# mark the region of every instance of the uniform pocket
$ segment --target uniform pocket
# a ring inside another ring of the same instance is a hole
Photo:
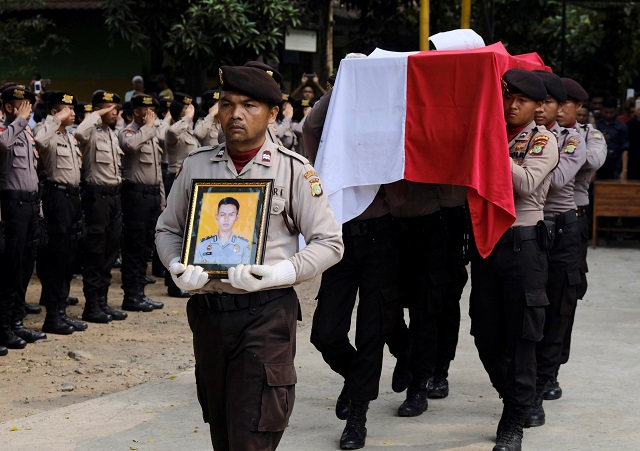
[[[269,219],[268,238],[267,236],[268,241],[272,241],[276,239],[282,235],[283,231],[286,227],[280,222],[283,222],[282,214],[285,210],[285,199],[276,197],[273,197],[271,201],[270,210],[271,215]]]
[[[531,341],[538,342],[543,336],[545,317],[545,309],[549,302],[545,290],[534,290],[525,292],[526,304],[523,316],[523,323],[522,338]]]
[[[140,158],[140,162],[146,164],[152,164],[154,161],[153,154],[154,148],[146,145],[141,148]]]
[[[399,287],[391,287],[382,289],[381,333],[386,334],[391,333],[396,323],[398,318],[402,312],[402,307],[401,303],[402,297],[402,293]]]
[[[277,432],[282,431],[287,427],[290,416],[293,409],[295,398],[295,386],[297,379],[295,368],[293,362],[288,363],[264,363],[265,379],[261,400],[261,414],[258,426],[258,431],[267,432]]]
[[[17,143],[13,145],[13,157],[12,166],[15,168],[26,169],[28,165],[27,147],[23,145],[23,146],[16,145]],[[21,141],[20,144],[24,144]]]
[[[60,169],[73,169],[72,154],[70,148],[58,146],[56,149],[56,167]]]
[[[583,280],[582,276],[579,270],[567,271],[567,282],[564,288],[565,290],[560,307],[560,315],[567,316],[573,315],[577,305],[577,300],[580,296],[578,291],[582,284]]]
[[[95,146],[96,146],[95,158],[97,163],[107,164],[111,163],[112,159],[111,152],[111,147],[109,143],[102,141],[97,141]]]

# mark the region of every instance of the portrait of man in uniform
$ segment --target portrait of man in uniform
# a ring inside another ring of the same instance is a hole
[[[200,239],[196,247],[194,263],[201,263],[248,264],[250,259],[250,244],[249,240],[234,233],[233,229],[234,225],[239,218],[240,204],[234,197],[225,197],[220,200],[215,218],[218,226],[218,230],[216,234]]]

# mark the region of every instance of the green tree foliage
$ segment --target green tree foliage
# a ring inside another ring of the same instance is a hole
[[[208,71],[223,64],[241,64],[248,60],[261,56],[266,58],[275,57],[286,27],[298,25],[299,10],[296,1],[286,0],[167,0],[160,2],[149,0],[104,0],[101,5],[105,8],[105,20],[108,30],[130,42],[133,48],[150,48],[152,52],[152,64],[155,70],[168,66],[186,71],[187,79],[195,71]],[[198,93],[205,86],[194,86],[202,83],[203,76],[187,87]]]
[[[34,0],[0,0],[0,64],[12,79],[19,79],[30,78],[35,69],[38,57],[44,52],[57,52],[66,50],[66,40],[50,32],[54,27],[54,22],[38,15],[19,14],[15,12],[28,3],[34,3]]]

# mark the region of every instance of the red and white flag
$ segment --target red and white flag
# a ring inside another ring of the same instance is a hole
[[[380,185],[403,179],[416,182],[467,186],[469,204],[476,243],[481,256],[486,257],[499,239],[515,220],[514,200],[502,99],[501,75],[510,68],[545,69],[544,63],[536,53],[511,57],[500,42],[489,46],[470,50],[462,50],[401,53],[377,50],[364,59],[342,59],[334,87],[315,166],[320,175],[337,219],[344,223],[362,213],[375,197]]]

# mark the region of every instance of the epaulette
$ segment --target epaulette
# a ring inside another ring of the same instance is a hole
[[[206,146],[197,148],[191,151],[188,155],[188,157],[207,151],[210,151],[215,149],[220,145],[215,145],[217,146]]]
[[[203,242],[207,240],[212,239],[217,236],[215,235],[215,233],[214,235],[212,235],[205,237],[200,240],[200,242]]]
[[[245,238],[241,236],[237,235],[236,236],[240,242],[241,241],[246,242],[248,245],[249,241]]]
[[[299,161],[304,164],[309,164],[309,161],[303,156],[282,146],[278,146],[278,150],[282,153]]]

